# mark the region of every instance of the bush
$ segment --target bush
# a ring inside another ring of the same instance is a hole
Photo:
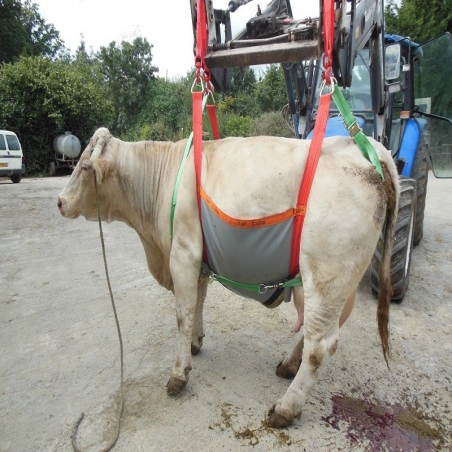
[[[223,113],[218,115],[218,120],[220,137],[225,138],[225,137],[234,136],[245,137],[250,135],[250,130],[251,118],[246,116],[240,116],[234,113]]]
[[[280,112],[272,112],[270,113],[265,113],[256,118],[251,121],[249,133],[250,136],[257,136],[261,135],[272,136],[278,136],[291,138],[295,137],[284,120]]]

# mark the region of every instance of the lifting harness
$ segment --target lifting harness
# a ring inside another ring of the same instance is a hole
[[[383,177],[380,163],[375,151],[355,120],[340,90],[335,88],[336,84],[332,74],[332,55],[334,32],[334,0],[324,0],[324,44],[325,50],[323,59],[324,73],[319,106],[312,140],[295,207],[285,212],[256,220],[242,220],[231,218],[217,207],[203,190],[201,184],[202,162],[202,138],[203,112],[207,106],[209,132],[210,138],[218,139],[219,135],[214,104],[207,104],[208,99],[213,97],[209,71],[204,59],[207,49],[207,30],[204,0],[197,0],[196,54],[195,58],[196,76],[192,87],[193,111],[193,130],[187,142],[173,192],[170,223],[173,237],[174,218],[178,189],[184,165],[193,143],[198,210],[203,238],[203,258],[202,271],[211,281],[216,280],[231,290],[243,296],[256,299],[265,305],[271,305],[285,289],[285,301],[289,301],[292,288],[303,284],[299,271],[299,255],[302,229],[307,209],[308,199],[318,162],[329,113],[332,96],[340,111],[347,129],[367,159],[373,163],[379,173]],[[262,259],[262,248],[268,251],[267,259]],[[259,259],[255,258],[256,248],[259,252]],[[287,266],[287,256],[290,250],[290,260]],[[329,92],[322,94],[326,86]]]

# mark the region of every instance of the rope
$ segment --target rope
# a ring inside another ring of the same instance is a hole
[[[101,223],[99,201],[96,176],[95,172],[93,171],[96,194],[96,199],[98,215],[98,220],[101,243],[106,277],[111,301],[115,319],[118,334],[120,349],[121,378],[120,381],[120,398],[118,410],[115,436],[109,445],[108,445],[100,452],[108,452],[113,448],[119,438],[120,430],[120,422],[124,406],[123,381],[124,372],[123,351],[123,345],[122,336],[112,291],[108,270],[103,232]],[[75,424],[71,435],[72,447],[75,452],[81,452],[81,449],[77,445],[76,439],[77,437],[78,429],[84,417],[84,413],[83,412]]]

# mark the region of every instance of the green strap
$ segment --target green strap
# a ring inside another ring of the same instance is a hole
[[[173,192],[171,207],[170,222],[171,242],[173,238],[174,226],[174,221],[175,209],[177,201],[177,196],[181,178],[184,166],[190,152],[192,146],[193,138],[193,133],[192,131],[187,141],[182,160],[179,168],[174,187]]]
[[[192,146],[193,140],[193,131],[192,131],[187,141],[183,156],[181,162],[178,172],[173,190],[173,193],[171,207],[170,220],[171,242],[173,238],[174,226],[174,220],[175,210],[177,202],[177,196],[180,183],[184,167]],[[204,96],[202,106],[203,112],[207,103],[208,96]],[[212,138],[210,122],[208,122],[209,126],[209,133]]]
[[[257,293],[264,293],[272,289],[291,287],[302,286],[303,284],[301,277],[297,277],[287,281],[281,283],[271,284],[252,284],[240,283],[219,275],[207,269],[206,266],[203,266],[204,273],[213,281],[214,280],[232,288],[245,290]]]
[[[338,89],[337,85],[333,84],[333,89],[332,94],[334,101],[338,108],[342,116],[347,129],[366,159],[374,165],[377,171],[384,181],[384,177],[380,161],[374,148],[359,126],[348,105],[340,89]]]

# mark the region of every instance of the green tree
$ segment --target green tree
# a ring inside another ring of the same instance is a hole
[[[59,33],[52,24],[47,24],[38,12],[38,5],[28,0],[22,2],[18,0],[0,0],[0,63],[7,62],[14,62],[20,55],[29,56],[35,56],[42,55],[54,58],[58,56],[67,55],[64,43],[60,38]]]
[[[283,71],[280,65],[273,64],[268,66],[266,71],[261,79],[257,84],[256,89],[256,102],[261,114],[266,112],[281,111],[282,107],[287,103],[287,96],[285,86]]]
[[[249,67],[234,67],[232,70],[232,76],[229,93],[236,98],[239,93],[245,93],[252,94],[256,87],[257,79],[254,70]]]
[[[232,69],[232,77],[230,89],[226,96],[232,96],[234,99],[233,107],[232,111],[242,116],[256,116],[259,112],[256,103],[256,92],[257,78],[254,70],[249,67],[237,68],[236,67]]]
[[[111,127],[112,133],[120,135],[126,132],[128,128],[133,126],[139,114],[145,107],[148,101],[157,68],[152,65],[152,45],[144,38],[138,37],[131,43],[123,41],[118,46],[114,40],[108,47],[101,47],[97,56],[104,79],[108,97],[113,103],[115,114]]]
[[[66,60],[52,60],[42,57],[22,57],[14,64],[2,64],[0,71],[0,127],[17,132],[23,146],[28,169],[31,173],[45,170],[54,156],[53,141],[55,136],[66,131],[72,131],[83,143],[89,138],[97,127],[108,124],[112,115],[112,107],[107,98],[101,75],[98,70],[79,61],[72,63]]]
[[[385,9],[385,22],[386,32],[409,37],[416,42],[423,43],[446,31],[452,31],[452,0],[402,0],[401,5],[397,5],[394,0],[389,0]]]

